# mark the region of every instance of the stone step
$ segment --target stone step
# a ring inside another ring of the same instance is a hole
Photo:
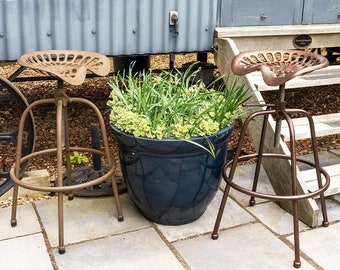
[[[23,181],[30,185],[43,186],[47,187],[50,186],[50,176],[47,170],[45,169],[40,169],[42,170],[37,170],[29,171],[25,172],[21,181]],[[31,190],[19,187],[19,197],[24,197],[39,196],[44,194],[48,194],[48,192],[44,192]],[[12,197],[13,189],[11,189],[1,196],[1,200],[11,199]]]
[[[325,196],[329,196],[340,193],[340,164],[333,164],[335,165],[331,165],[323,167],[330,176],[331,182],[329,188],[325,191]],[[305,181],[308,191],[312,192],[317,190],[318,189],[317,178],[316,179],[315,169],[308,169],[310,170],[300,171],[301,176],[302,176]]]
[[[333,114],[328,114],[313,116],[314,125],[315,125],[316,136],[318,137],[332,135],[340,133],[340,113],[331,113]],[[296,140],[300,140],[310,138],[310,131],[307,117],[297,118],[293,119],[294,126],[295,130],[295,136]],[[282,139],[286,142],[290,141],[289,131],[288,126],[286,121],[282,121],[281,135]]]

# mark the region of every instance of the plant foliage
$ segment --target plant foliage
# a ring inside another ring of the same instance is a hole
[[[88,163],[89,161],[88,157],[85,157],[87,156],[81,154],[77,151],[74,151],[72,155],[70,155],[70,162],[73,167],[78,166],[76,165],[80,165],[84,163]]]
[[[127,74],[118,74],[107,82],[112,89],[108,103],[110,114],[110,122],[120,130],[138,137],[155,138],[159,139],[168,138],[189,139],[190,137],[201,136],[205,137],[216,133],[221,129],[232,124],[234,120],[241,115],[241,106],[250,96],[243,86],[239,86],[236,78],[230,75],[226,77],[220,76],[207,86],[201,80],[196,83],[194,79],[199,71],[193,64],[183,73],[177,70],[173,71],[162,71],[158,73],[150,72],[132,73],[132,65]]]

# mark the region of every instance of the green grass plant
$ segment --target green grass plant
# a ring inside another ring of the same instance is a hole
[[[184,73],[177,70],[171,71],[164,70],[159,73],[145,71],[133,74],[131,66],[127,74],[119,73],[107,82],[112,89],[107,105],[110,112],[110,122],[120,130],[138,137],[155,138],[155,139],[174,138],[188,140],[192,137],[200,136],[205,137],[215,134],[223,128],[232,124],[242,113],[241,106],[250,96],[244,86],[240,86],[236,77],[230,75],[226,77],[220,76],[207,86],[201,81],[195,82],[198,71],[193,63]]]

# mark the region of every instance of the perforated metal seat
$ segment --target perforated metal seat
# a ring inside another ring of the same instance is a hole
[[[110,63],[105,55],[97,53],[84,51],[66,50],[48,50],[46,51],[39,51],[25,54],[18,59],[18,63],[23,66],[37,70],[43,73],[52,74],[58,77],[64,81],[73,85],[79,85],[83,83],[86,77],[86,74],[88,70],[99,76],[106,76],[110,70]]]
[[[253,51],[241,53],[234,58],[232,64],[232,70],[234,74],[241,76],[245,75],[254,71],[261,71],[262,76],[265,83],[270,86],[277,86],[285,84],[289,80],[295,77],[300,76],[325,67],[328,66],[328,60],[324,57],[320,55],[308,52],[295,50],[291,50],[283,51],[280,50],[276,51]]]
[[[16,157],[16,161],[11,170],[10,175],[14,183],[11,225],[16,226],[17,222],[16,218],[18,191],[19,186],[29,189],[46,192],[58,192],[58,205],[59,253],[65,253],[64,236],[63,207],[63,193],[68,193],[70,200],[72,197],[72,191],[99,184],[107,179],[111,179],[114,196],[118,214],[118,220],[123,222],[123,218],[116,181],[114,180],[115,165],[110,154],[104,120],[101,113],[95,104],[85,98],[69,97],[65,88],[59,83],[53,98],[47,98],[38,100],[29,105],[23,113],[19,125],[17,150]],[[100,76],[104,76],[108,74],[110,69],[110,62],[106,56],[96,53],[80,51],[60,50],[52,50],[48,51],[40,51],[26,54],[19,58],[18,63],[25,67],[34,69],[44,73],[55,75],[64,82],[74,85],[81,85],[85,79],[88,70]],[[24,139],[24,130],[25,119],[35,107],[43,104],[54,104],[56,108],[56,148],[37,151],[23,157],[21,153],[22,143]],[[90,107],[97,117],[101,134],[101,139],[103,143],[103,151],[98,149],[79,147],[70,147],[69,136],[69,128],[67,108],[69,103],[81,103]],[[57,159],[57,187],[36,186],[20,181],[20,165],[30,159],[56,151]],[[72,185],[71,176],[71,168],[70,155],[71,151],[87,152],[102,156],[107,160],[108,171],[101,176],[94,180],[80,184]],[[64,160],[63,155],[65,155],[66,165],[67,185],[63,187],[63,164]]]
[[[287,109],[285,98],[285,83],[289,80],[293,78],[328,66],[328,60],[323,56],[307,52],[295,50],[279,51],[251,51],[241,53],[234,58],[231,65],[232,71],[237,75],[242,76],[254,71],[260,71],[264,81],[267,85],[274,86],[279,86],[278,92],[279,92],[276,104],[261,104],[260,107],[266,107],[266,109],[251,113],[246,119],[243,124],[235,154],[233,159],[223,166],[222,175],[227,184],[225,189],[212,235],[212,239],[217,239],[219,227],[229,193],[231,187],[241,192],[250,196],[249,203],[252,207],[255,203],[255,197],[278,201],[291,201],[293,205],[293,215],[294,237],[295,254],[294,267],[298,268],[301,264],[300,257],[298,216],[298,201],[303,199],[312,198],[319,195],[320,199],[323,216],[323,226],[329,226],[325,202],[324,193],[330,183],[330,178],[326,171],[320,167],[314,125],[312,117],[305,110],[297,109]],[[291,194],[265,194],[256,191],[257,187],[262,158],[286,159],[291,161]],[[290,114],[301,114],[309,119],[314,161],[313,162],[300,158],[296,158],[295,137],[293,124]],[[279,144],[280,137],[281,121],[287,121],[290,132],[290,155],[264,152],[264,142],[270,114],[274,116],[276,123],[274,143],[274,147]],[[263,115],[263,121],[260,142],[258,151],[254,154],[241,155],[241,151],[247,129],[250,123],[255,118]],[[315,168],[318,184],[318,190],[305,194],[298,194],[298,183],[296,167],[298,162],[303,163]],[[235,183],[234,178],[235,172],[239,162],[252,159],[256,159],[256,165],[252,189],[247,189]],[[322,176],[325,178],[323,183]]]

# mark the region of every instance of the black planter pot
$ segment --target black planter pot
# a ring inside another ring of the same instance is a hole
[[[162,140],[142,138],[138,138],[120,131],[115,126],[111,125],[113,131],[117,138],[119,147],[122,172],[127,185],[129,196],[141,211],[143,215],[152,221],[160,224],[173,225],[178,225],[188,223],[196,220],[203,214],[215,195],[221,182],[221,169],[225,161],[227,149],[227,143],[234,126],[224,128],[217,134],[209,137],[215,147],[216,153],[216,158],[214,158],[205,150],[193,144],[182,140],[172,139],[162,139]],[[205,139],[200,137],[196,137],[191,139],[207,147],[207,143]]]

